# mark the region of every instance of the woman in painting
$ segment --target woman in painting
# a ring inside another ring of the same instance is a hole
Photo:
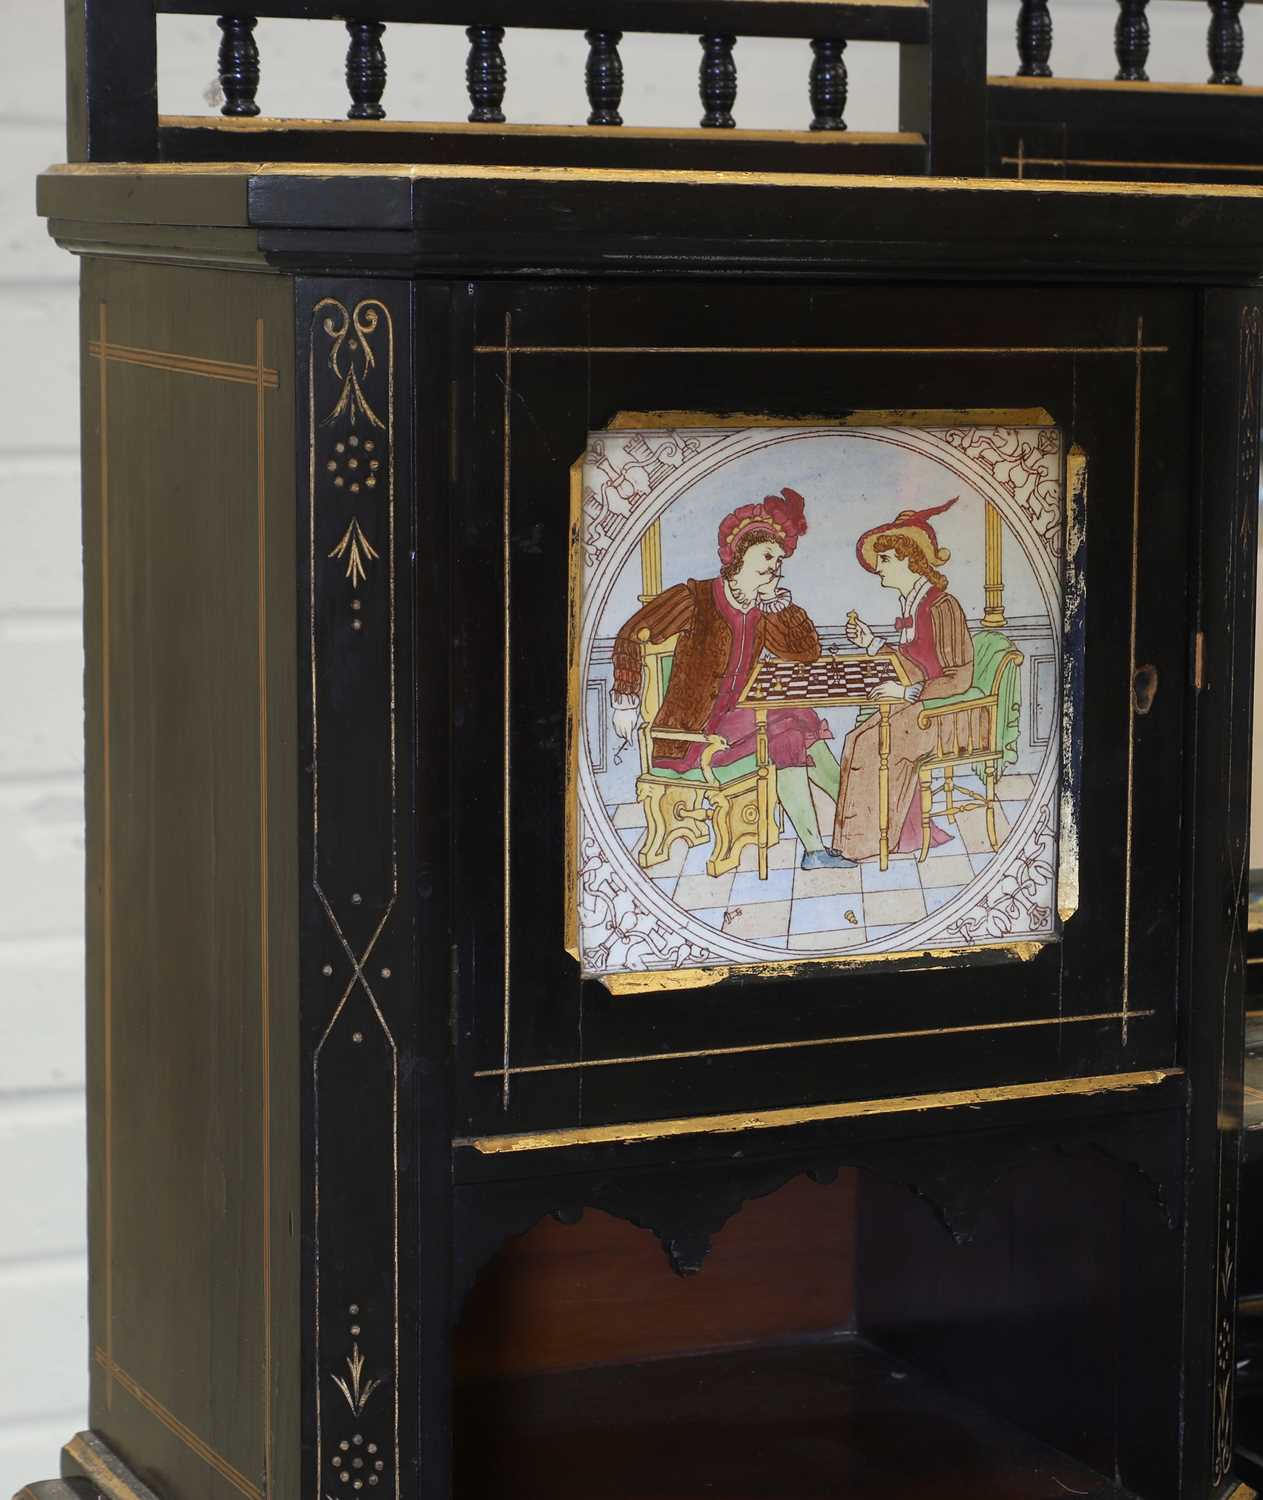
[[[939,568],[949,560],[949,550],[940,547],[930,519],[956,504],[955,498],[933,508],[902,511],[891,523],[868,530],[857,541],[857,556],[863,569],[878,576],[883,587],[899,593],[896,639],[880,642],[870,627],[852,614],[845,629],[850,641],[868,653],[897,655],[910,684],[881,683],[869,696],[899,703],[890,712],[889,819],[892,852],[915,852],[921,848],[920,808],[916,802],[918,763],[937,748],[937,730],[919,728],[917,702],[956,695],[971,687],[974,649],[963,611]],[[847,736],[843,750],[833,849],[851,863],[879,855],[879,716],[870,714]],[[945,843],[950,836],[931,822],[931,844]]]
[[[781,568],[807,530],[803,496],[787,487],[781,493],[738,508],[722,520],[718,533],[719,577],[676,584],[649,601],[619,629],[614,643],[614,732],[628,740],[637,730],[643,669],[642,635],[655,643],[678,637],[669,685],[652,727],[721,736],[727,742],[712,763],[722,767],[755,754],[756,730],[754,711],[736,706],[755,665],[765,651],[784,660],[810,662],[820,657],[820,644],[816,626],[783,584]],[[769,756],[777,768],[777,795],[803,845],[803,869],[823,868],[847,863],[823,846],[808,778],[835,800],[838,794],[838,763],[824,742],[832,737],[827,724],[812,708],[785,708],[768,713]],[[688,773],[701,763],[700,743],[656,738],[652,761],[657,769]]]

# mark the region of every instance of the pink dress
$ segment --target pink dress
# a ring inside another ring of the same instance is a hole
[[[731,643],[723,680],[702,732],[721,736],[728,741],[728,748],[715,754],[712,764],[721,766],[731,764],[756,752],[756,724],[753,710],[736,706],[754,668],[756,629],[760,612],[757,606],[748,611],[740,611],[730,602],[721,577],[714,579],[713,586],[715,605],[730,631]],[[833,737],[827,723],[814,710],[799,708],[769,710],[768,717],[769,760],[779,769],[807,766],[810,746]],[[655,757],[656,766],[685,772],[698,767],[705,746],[693,743],[684,759],[668,761]]]

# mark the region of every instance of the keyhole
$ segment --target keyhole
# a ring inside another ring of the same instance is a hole
[[[1136,669],[1133,681],[1133,703],[1136,714],[1143,716],[1150,712],[1158,687],[1158,671],[1153,664],[1143,664]]]

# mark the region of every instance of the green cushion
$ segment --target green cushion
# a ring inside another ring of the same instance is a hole
[[[924,707],[940,707],[959,703],[964,704],[988,695],[997,690],[996,675],[1006,654],[1015,649],[1008,637],[997,631],[982,631],[973,636],[974,658],[972,686],[960,694],[924,700]],[[998,685],[997,726],[997,746],[1001,753],[1003,765],[1013,765],[1017,759],[1017,745],[1020,731],[1021,685],[1020,672],[1011,666]],[[979,763],[974,768],[981,777],[983,768]]]
[[[751,754],[729,764],[712,766],[715,781],[723,785],[757,770],[757,757]],[[677,780],[688,782],[705,782],[700,768],[685,772],[663,769],[655,765],[646,773],[660,779]]]

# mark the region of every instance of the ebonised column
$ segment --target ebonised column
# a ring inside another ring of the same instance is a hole
[[[253,15],[224,15],[217,20],[222,33],[218,54],[219,80],[225,97],[220,114],[232,117],[256,117],[260,111],[255,99],[260,79],[259,54],[253,35],[257,22]]]
[[[387,78],[386,57],[380,40],[385,28],[382,22],[370,21],[348,21],[346,25],[350,38],[346,62],[346,83],[353,102],[347,118],[375,120],[385,118],[385,111],[380,102]]]
[[[1043,77],[1053,76],[1048,62],[1051,54],[1053,30],[1047,0],[1022,0],[1017,21],[1016,31],[1019,60],[1018,76]]]
[[[1145,68],[1150,46],[1150,28],[1145,12],[1148,0],[1119,0],[1119,13],[1115,27],[1115,50],[1119,68],[1115,78],[1121,81],[1149,81]]]
[[[699,38],[703,51],[699,75],[700,96],[705,112],[700,123],[703,128],[735,128],[735,120],[731,112],[737,96],[737,72],[733,54],[737,38],[730,34],[706,34]]]
[[[472,108],[468,118],[470,122],[503,123],[505,118],[501,108],[507,83],[507,70],[500,44],[505,33],[502,26],[474,26],[465,28],[470,45],[466,67],[467,89]]]
[[[809,78],[809,93],[813,116],[810,128],[814,131],[842,131],[846,129],[844,117],[848,91],[847,69],[843,55],[847,43],[840,39],[815,39],[810,43],[813,55]]]
[[[585,74],[586,89],[590,110],[587,122],[590,126],[619,126],[624,122],[619,111],[623,89],[623,68],[618,48],[623,32],[591,29],[584,32],[589,48]]]
[[[1211,16],[1207,40],[1208,55],[1212,71],[1208,83],[1224,85],[1241,86],[1242,80],[1239,71],[1244,51],[1244,37],[1240,16],[1243,0],[1210,0]]]

